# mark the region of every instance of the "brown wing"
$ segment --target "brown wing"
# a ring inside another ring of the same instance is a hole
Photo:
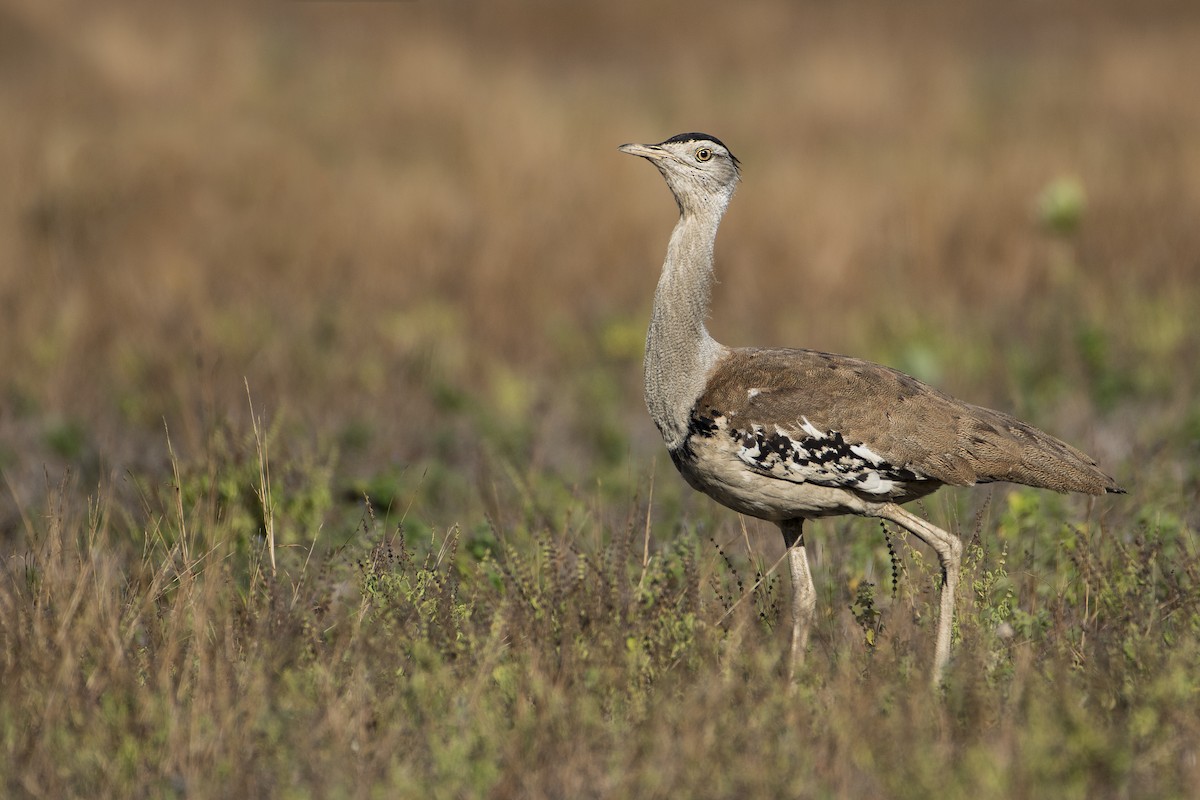
[[[707,416],[725,416],[734,431],[774,430],[838,432],[849,445],[863,445],[891,465],[953,486],[993,481],[1008,481],[1042,488],[1098,494],[1123,491],[1085,453],[1009,415],[962,402],[899,371],[862,360],[808,350],[735,349],[715,367],[695,412]]]

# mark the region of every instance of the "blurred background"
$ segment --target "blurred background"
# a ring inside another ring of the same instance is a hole
[[[641,341],[675,206],[656,171],[615,148],[699,129],[721,137],[742,160],[745,178],[719,238],[712,332],[723,343],[813,347],[863,356],[907,370],[969,400],[1015,412],[1091,452],[1137,492],[1194,513],[1200,480],[1200,323],[1200,5],[1190,1],[938,2],[642,2],[635,11],[613,3],[329,2],[179,3],[6,0],[0,6],[0,293],[0,527],[11,534],[61,480],[136,508],[142,484],[170,481],[172,451],[184,466],[253,457],[249,403],[266,422],[277,481],[328,474],[334,503],[363,496],[438,526],[502,513],[502,491],[586,486],[626,499],[670,465],[641,404]],[[674,478],[655,491],[684,493]]]

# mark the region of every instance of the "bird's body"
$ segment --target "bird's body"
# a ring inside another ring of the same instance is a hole
[[[739,179],[739,163],[717,138],[697,133],[678,135],[657,145],[623,145],[621,151],[649,159],[665,176],[680,209],[680,219],[670,239],[647,336],[645,383],[646,404],[677,468],[690,485],[736,511],[779,524],[788,548],[793,582],[793,666],[802,658],[816,598],[803,545],[803,520],[852,513],[894,521],[936,549],[945,575],[933,678],[937,683],[948,658],[952,608],[962,553],[959,539],[900,508],[898,504],[928,495],[942,486],[1007,481],[1056,490],[1098,494],[1123,491],[1088,455],[1004,413],[962,402],[899,371],[863,360],[809,350],[729,348],[714,341],[705,328],[713,270],[713,250],[717,229]]]
[[[1098,493],[1115,485],[1085,454],[1008,415],[957,400],[899,371],[858,359],[807,350],[732,349],[725,352],[709,372],[704,391],[690,409],[686,438],[670,453],[688,482],[742,513],[777,522],[797,515],[814,516],[853,512],[857,500],[906,502],[929,494],[941,486],[1006,481],[1059,490]],[[852,500],[814,491],[816,486],[851,493]]]

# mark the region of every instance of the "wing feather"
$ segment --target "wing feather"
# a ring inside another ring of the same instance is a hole
[[[992,481],[1010,481],[1049,489],[1097,494],[1121,489],[1089,457],[1069,445],[1006,414],[965,403],[896,370],[859,359],[806,350],[732,349],[715,367],[693,413],[710,419],[724,416],[730,434],[741,438],[745,446],[738,456],[757,472],[784,479],[815,482],[860,481],[862,486],[882,488],[888,481],[916,480],[963,486]]]

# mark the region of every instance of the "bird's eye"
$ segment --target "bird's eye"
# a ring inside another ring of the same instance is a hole
[[[697,150],[695,156],[698,161],[705,162],[711,160],[714,152],[710,149],[705,147]]]

